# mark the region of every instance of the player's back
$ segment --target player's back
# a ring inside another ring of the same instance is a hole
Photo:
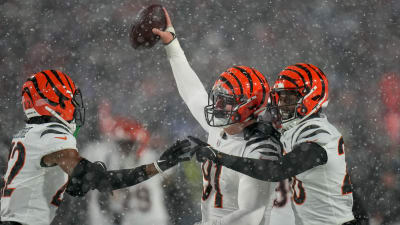
[[[296,218],[296,224],[312,225],[315,224],[341,224],[353,219],[352,208],[352,191],[349,177],[347,173],[344,148],[342,135],[333,125],[329,123],[326,117],[321,115],[321,117],[314,118],[306,120],[294,127],[284,133],[281,139],[286,151],[290,152],[295,145],[306,142],[313,142],[318,144],[326,150],[328,160],[326,164],[313,168],[295,176],[291,185],[293,193],[293,199],[292,204]]]
[[[58,123],[46,123],[42,124],[28,124],[12,138],[7,169],[4,179],[5,185],[2,191],[1,204],[1,221],[14,221],[23,224],[38,225],[50,224],[55,215],[55,212],[61,202],[68,178],[67,174],[57,165],[47,167],[42,162],[42,157],[53,152],[65,149],[76,149],[76,139],[65,126]]]

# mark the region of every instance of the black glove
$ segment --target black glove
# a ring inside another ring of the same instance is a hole
[[[273,137],[277,139],[279,142],[281,135],[273,126],[271,122],[267,121],[260,121],[246,127],[243,132],[244,134],[244,139],[247,140],[254,136],[259,135],[266,137]]]
[[[190,141],[185,139],[185,140],[180,141],[180,140],[177,141],[170,147],[164,152],[162,154],[160,158],[157,162],[158,165],[161,170],[164,171],[176,165],[180,162],[186,161],[190,160],[191,156],[191,153],[195,150],[192,148],[190,148],[191,144]]]
[[[192,136],[188,136],[189,139],[197,145],[193,148],[196,155],[196,158],[198,162],[205,162],[206,160],[210,160],[216,163],[217,163],[218,160],[217,155],[218,151],[213,148],[207,143],[197,138]]]

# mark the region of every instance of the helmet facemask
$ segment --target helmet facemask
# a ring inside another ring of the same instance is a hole
[[[282,125],[289,122],[294,120],[300,117],[297,111],[302,108],[302,101],[303,97],[300,94],[298,89],[276,89],[271,91],[270,100],[270,105],[269,109],[274,122]]]
[[[240,115],[238,111],[242,105],[246,103],[247,98],[243,95],[231,95],[226,93],[223,88],[214,88],[209,94],[208,105],[204,109],[205,117],[208,124],[213,127],[222,127],[237,123],[241,121]]]

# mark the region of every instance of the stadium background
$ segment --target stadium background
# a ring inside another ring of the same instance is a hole
[[[272,85],[278,72],[286,66],[298,62],[307,62],[319,66],[327,75],[330,85],[330,103],[327,111],[329,120],[337,126],[345,138],[348,166],[352,173],[352,181],[374,224],[394,224],[400,220],[400,181],[399,177],[400,119],[400,0],[339,0],[335,1],[319,0],[222,1],[188,0],[184,1],[68,0],[63,1],[53,0],[0,0],[0,123],[1,155],[0,170],[4,173],[10,140],[13,134],[24,125],[24,117],[20,102],[20,88],[28,76],[39,71],[51,68],[61,70],[70,75],[81,88],[87,109],[87,121],[78,138],[78,148],[84,148],[89,142],[99,141],[97,106],[105,98],[113,103],[113,113],[134,118],[142,122],[152,134],[154,142],[162,146],[170,145],[173,140],[192,134],[205,138],[205,132],[199,127],[178,95],[171,70],[162,45],[143,51],[135,51],[130,47],[128,36],[130,26],[141,8],[152,3],[160,3],[167,7],[181,44],[192,66],[206,87],[210,88],[217,76],[232,64],[253,66],[262,72]],[[179,168],[175,176],[166,181],[165,189],[173,224],[189,224],[200,219],[199,206],[201,187],[201,179],[197,164],[193,162]],[[78,200],[68,196],[53,224],[84,224],[85,215],[85,199]]]

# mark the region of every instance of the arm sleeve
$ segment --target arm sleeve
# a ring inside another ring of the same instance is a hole
[[[292,151],[277,160],[269,160],[245,158],[229,155],[219,152],[217,153],[218,162],[224,166],[257,179],[275,182],[283,180],[292,177],[317,166],[325,164],[328,160],[326,150],[318,144],[311,142],[297,144]]]
[[[177,39],[175,39],[169,44],[165,47],[172,69],[179,93],[182,98],[192,114],[195,118],[207,132],[210,128],[205,119],[204,114],[204,108],[208,103],[208,94],[200,80],[189,64],[183,51]]]
[[[73,196],[84,196],[89,190],[93,189],[97,189],[102,192],[106,192],[127,187],[135,185],[148,179],[152,176],[147,176],[146,169],[146,164],[135,168],[109,171],[106,171],[104,167],[100,166],[99,164],[93,163],[83,158],[74,169],[67,187],[66,192]]]

